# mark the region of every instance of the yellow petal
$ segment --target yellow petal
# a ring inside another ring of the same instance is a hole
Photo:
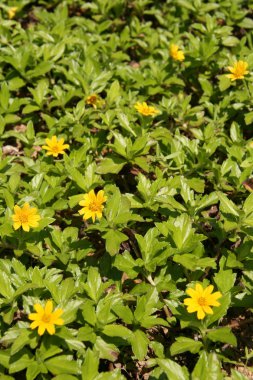
[[[197,312],[197,318],[201,320],[202,319],[205,317],[205,314],[202,308],[203,307],[200,307]]]
[[[34,308],[38,314],[43,315],[44,313],[44,309],[41,304],[34,304]]]
[[[97,211],[96,213],[96,217],[99,219],[103,218],[102,217],[102,213]]]
[[[40,324],[40,321],[36,320],[37,321],[33,321],[30,325],[30,328],[33,329],[37,328]]]
[[[41,318],[39,314],[37,313],[31,313],[28,315],[28,319],[36,321],[34,320],[37,320]]]
[[[205,297],[211,294],[214,288],[214,286],[213,285],[209,285],[208,287],[204,289],[203,296]]]
[[[77,212],[81,215],[82,215],[86,212],[84,208],[81,209]]]
[[[30,230],[29,224],[27,223],[22,223],[22,227],[24,231],[29,232]]]
[[[14,211],[15,213],[19,213],[21,210],[21,208],[17,205],[14,206]]]
[[[55,334],[55,328],[53,324],[47,324],[46,328],[49,334],[51,335]]]
[[[53,309],[53,304],[52,300],[48,300],[46,303],[45,307],[44,311],[45,309],[45,314],[51,314]]]
[[[101,203],[105,202],[107,198],[108,197],[104,196],[104,192],[103,190],[99,190],[97,194],[97,200]]]
[[[13,227],[15,230],[19,229],[21,226],[21,222],[14,222]]]
[[[202,297],[203,293],[203,288],[201,284],[197,283],[195,288],[197,293],[201,295]]]
[[[199,307],[196,305],[190,305],[187,307],[187,311],[190,313],[192,313],[198,311]]]
[[[53,322],[55,323],[53,324],[59,325],[63,325],[64,324],[64,320],[60,318],[59,318]]]
[[[213,310],[208,306],[204,306],[202,307],[205,313],[209,314],[213,314]]]
[[[59,308],[60,309],[56,309],[52,314],[52,318],[56,320],[63,314],[63,310]],[[54,323],[56,323],[55,321]]]
[[[29,211],[30,210],[30,206],[26,201],[23,206],[23,211]]]
[[[40,336],[44,334],[46,327],[44,323],[42,323],[39,325],[38,332],[38,333]]]
[[[188,288],[186,291],[187,294],[191,297],[197,297],[198,294],[195,289],[191,288]]]
[[[184,300],[184,304],[186,305],[190,305],[194,302],[192,298],[187,298],[185,299]]]

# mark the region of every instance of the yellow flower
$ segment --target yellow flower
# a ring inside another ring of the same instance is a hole
[[[29,232],[31,226],[32,227],[34,228],[38,226],[38,222],[41,218],[39,214],[37,212],[37,208],[32,207],[30,208],[29,204],[26,202],[22,208],[17,205],[14,206],[14,215],[12,215],[13,222],[13,226],[15,230],[19,229],[22,225],[23,230],[27,232]]]
[[[34,329],[38,327],[38,333],[41,337],[44,333],[46,329],[50,335],[56,334],[55,333],[55,326],[53,325],[62,325],[64,324],[64,320],[60,318],[59,317],[63,314],[63,310],[59,308],[57,309],[53,312],[53,304],[51,300],[47,300],[46,304],[44,309],[41,304],[35,304],[34,307],[36,313],[33,313],[29,314],[28,318],[33,321],[30,326],[31,329]]]
[[[63,154],[65,153],[64,150],[69,148],[69,146],[68,144],[64,144],[64,139],[62,138],[58,140],[56,136],[54,136],[56,135],[52,136],[51,140],[48,138],[45,140],[47,145],[43,145],[42,148],[47,150],[48,152],[47,151],[46,155],[53,155],[54,157],[58,157],[59,154]]]
[[[91,94],[91,95],[87,97],[85,101],[87,103],[85,104],[91,105],[95,110],[98,107],[102,106],[104,103],[104,101],[99,95],[95,94]]]
[[[95,222],[95,220],[96,216],[99,220],[102,216],[102,211],[104,207],[102,204],[108,199],[105,195],[104,197],[104,191],[102,190],[98,191],[97,196],[92,189],[89,193],[85,194],[84,195],[84,200],[80,201],[79,204],[80,206],[84,206],[79,212],[80,215],[83,215],[83,219],[86,220],[90,218],[92,218],[93,222]]]
[[[179,50],[179,46],[175,44],[171,44],[170,49],[170,55],[174,60],[183,61],[185,58],[185,56],[182,50]]]
[[[12,7],[8,9],[8,17],[9,19],[13,19],[15,16],[18,9],[18,7]]]
[[[140,103],[141,102],[137,102],[134,106],[137,111],[141,114],[145,116],[153,116],[159,113],[159,112],[156,108],[152,106],[148,106],[146,102]]]
[[[240,60],[235,62],[233,67],[230,66],[226,68],[232,73],[225,76],[229,78],[233,81],[239,79],[243,79],[245,75],[249,73],[248,69],[247,71],[248,65],[248,63],[244,61]]]
[[[187,311],[190,313],[197,312],[197,318],[202,320],[205,316],[205,314],[213,314],[213,311],[210,306],[218,306],[221,304],[216,300],[222,297],[222,294],[219,292],[212,293],[214,287],[211,285],[207,286],[204,290],[201,284],[196,284],[195,289],[191,288],[187,288],[186,292],[191,298],[184,299],[184,304],[187,305]]]

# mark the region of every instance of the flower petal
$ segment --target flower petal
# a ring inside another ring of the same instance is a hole
[[[40,336],[43,335],[46,329],[46,325],[42,322],[41,322],[38,329],[38,333]]]
[[[202,319],[204,319],[205,315],[204,311],[203,311],[202,307],[200,307],[197,312],[197,318],[201,320]]]
[[[46,303],[44,311],[45,311],[45,314],[51,314],[53,310],[53,304],[52,300],[48,300]]]
[[[63,310],[59,308],[55,310],[52,314],[52,319],[56,320],[63,314]]]
[[[203,309],[205,313],[209,314],[213,314],[213,310],[208,306],[206,305],[207,306],[202,306]]]
[[[209,285],[209,287],[208,285],[206,289],[205,287],[203,294],[203,297],[206,297],[211,294],[214,288],[214,286],[213,285]]]
[[[55,329],[54,324],[47,324],[46,327],[46,329],[50,335],[51,335],[55,334]]]
[[[34,320],[40,320],[41,316],[37,313],[31,313],[28,315],[28,319],[36,321]]]
[[[40,324],[40,321],[36,320],[37,321],[33,321],[30,325],[30,328],[33,329],[37,328]]]
[[[44,313],[44,309],[41,304],[34,304],[34,306],[33,306],[37,313],[41,315],[45,314]]]
[[[54,321],[54,324],[59,325],[63,325],[64,324],[64,320],[62,318],[58,318],[58,319]]]

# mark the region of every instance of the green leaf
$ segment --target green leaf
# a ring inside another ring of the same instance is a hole
[[[133,279],[137,277],[140,272],[142,264],[141,265],[142,260],[140,259],[134,260],[131,255],[128,251],[124,251],[123,254],[115,256],[114,266],[121,271],[126,273],[127,274],[129,278]]]
[[[124,241],[128,240],[128,236],[117,230],[110,230],[104,234],[103,237],[106,241],[106,251],[112,256],[117,254],[119,250],[120,246],[120,244]]]
[[[96,173],[103,174],[109,174],[107,173],[114,174],[118,174],[127,162],[123,159],[119,157],[110,157],[106,158],[105,158],[101,161],[96,170]]]
[[[131,340],[132,349],[134,354],[138,360],[143,360],[145,357],[147,353],[148,348],[149,340],[144,332],[140,330],[137,330],[132,333],[134,334]]]
[[[110,105],[118,99],[119,102],[120,94],[120,86],[118,80],[115,80],[111,85],[109,90],[107,92],[107,103]]]
[[[129,340],[132,338],[133,340],[133,332],[127,328],[123,326],[115,324],[109,324],[105,326],[103,330],[103,334],[104,334],[111,337],[120,337],[123,339]]]
[[[98,372],[99,364],[99,356],[97,352],[95,352],[88,348],[86,352],[84,364],[83,364],[81,369],[82,373],[82,380],[94,380],[97,375],[98,375],[99,371]]]
[[[87,293],[89,297],[97,303],[102,295],[107,285],[103,284],[97,268],[93,267],[90,267],[88,273],[87,282],[88,283],[84,284],[84,288]]]
[[[32,360],[33,354],[25,348],[22,349],[22,350],[15,354],[16,355],[11,356],[9,364],[9,372],[10,374],[19,372],[25,369],[32,363],[33,359]]]
[[[21,331],[21,333],[17,339],[14,342],[11,348],[11,355],[13,355],[17,353],[19,351],[26,345],[29,343],[30,339],[29,335],[32,333],[28,330],[23,330],[25,331]]]
[[[232,369],[231,372],[231,376],[232,374],[231,380],[249,380],[249,378],[245,376],[240,372],[236,370]]]
[[[44,362],[45,365],[50,372],[55,375],[62,374],[78,374],[79,371],[77,362],[73,360],[73,356],[71,355],[60,355],[55,357],[54,357]]]
[[[65,374],[60,375],[62,374],[58,375],[52,378],[54,379],[51,380],[79,380],[79,378],[71,375]]]
[[[41,365],[34,361],[28,367],[26,371],[26,379],[28,380],[32,380],[36,379],[36,378],[41,371]]]
[[[157,363],[159,366],[166,374],[170,380],[188,380],[189,378],[189,374],[186,368],[187,367],[181,367],[180,365],[173,361],[169,359],[156,359]]]
[[[49,61],[45,61],[40,63],[39,63],[34,70],[31,70],[26,73],[26,75],[30,78],[34,78],[45,74],[51,70],[53,66],[53,63]]]
[[[215,282],[219,290],[224,294],[228,292],[234,285],[236,278],[236,273],[232,273],[234,272],[230,269],[228,270],[222,270],[215,274],[214,278],[214,282]]]
[[[223,375],[221,370],[221,366],[218,358],[216,354],[214,353],[207,354],[204,350],[200,355],[199,359],[192,373],[192,380],[198,380],[202,379],[209,380],[221,380],[223,379]]]
[[[12,283],[9,275],[2,271],[0,271],[0,284],[1,282],[0,290],[0,294],[4,297],[8,299],[9,299],[14,295],[15,291],[12,286]]]
[[[230,328],[228,327],[220,327],[222,328],[213,329],[213,330],[208,332],[207,335],[208,338],[214,342],[221,342],[231,344],[231,345],[236,347],[237,345],[237,341],[235,335],[232,333]]]
[[[0,365],[8,369],[9,367],[10,353],[10,349],[6,350],[1,349],[0,352]]]
[[[9,103],[10,98],[10,94],[9,90],[8,85],[6,82],[2,82],[0,94],[0,103],[2,108],[6,111],[7,111]]]
[[[239,216],[236,205],[230,200],[221,192],[217,192],[217,195],[220,201],[220,210],[225,213],[231,214],[236,216],[239,217]]]
[[[118,359],[119,351],[119,350],[115,345],[107,343],[100,337],[97,337],[94,347],[94,350],[98,351],[99,355],[99,358],[104,359],[106,359],[113,362],[117,360]]]
[[[194,354],[198,353],[200,350],[202,346],[202,342],[193,340],[193,339],[185,337],[178,337],[177,339],[176,337],[176,342],[171,345],[170,350],[172,356],[174,356],[184,352],[188,351]]]
[[[229,293],[225,295],[217,301],[220,303],[220,306],[217,306],[212,308],[213,312],[213,314],[206,317],[206,325],[209,326],[216,321],[223,317],[227,312],[227,308],[228,310],[231,300],[230,295]]]

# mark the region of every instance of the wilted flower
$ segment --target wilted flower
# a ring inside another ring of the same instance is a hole
[[[185,58],[185,56],[182,50],[180,50],[178,45],[174,44],[171,44],[170,49],[170,56],[175,60],[179,61],[183,61]]]
[[[86,98],[86,101],[85,99],[86,104],[91,105],[95,110],[97,107],[101,107],[104,103],[104,100],[98,95],[96,94],[92,94]]]
[[[134,106],[137,111],[141,114],[145,116],[153,116],[159,113],[159,112],[156,108],[152,106],[148,106],[146,102],[140,103],[141,102],[137,102]]]
[[[102,216],[102,211],[104,207],[103,204],[107,199],[106,195],[105,197],[104,195],[104,191],[102,190],[98,191],[97,196],[92,189],[89,193],[85,194],[84,195],[84,200],[79,201],[79,205],[84,207],[79,211],[79,215],[83,215],[83,219],[86,220],[90,218],[92,218],[93,222],[95,222],[95,221],[96,216],[99,220]]]
[[[65,153],[64,150],[69,148],[69,144],[64,144],[64,139],[62,138],[58,140],[56,136],[55,135],[50,139],[48,138],[45,140],[47,145],[43,145],[42,148],[47,150],[46,156],[47,155],[53,155],[54,157],[58,157],[59,154],[63,154]]]
[[[202,320],[205,316],[205,314],[213,314],[213,311],[210,306],[218,306],[221,304],[216,300],[222,297],[222,295],[219,291],[212,294],[213,289],[214,289],[213,285],[209,285],[204,290],[201,284],[196,284],[195,289],[191,288],[187,288],[186,292],[191,298],[184,299],[184,304],[187,305],[187,311],[190,313],[197,312],[197,318]]]
[[[38,222],[41,218],[39,214],[37,212],[37,208],[32,207],[31,208],[27,202],[26,202],[22,208],[17,205],[14,206],[14,213],[12,216],[13,222],[13,226],[15,230],[19,229],[22,225],[23,230],[27,232],[29,232],[31,226],[32,227],[34,228],[38,226]]]
[[[248,63],[242,60],[240,60],[235,62],[233,67],[230,66],[226,68],[232,73],[225,76],[231,79],[231,81],[233,81],[239,79],[243,79],[245,75],[249,73],[248,69],[247,71],[248,65]]]
[[[53,304],[51,300],[47,300],[46,304],[44,309],[41,304],[35,304],[34,307],[36,313],[33,313],[29,314],[28,318],[33,321],[30,326],[31,329],[34,329],[38,327],[38,333],[39,335],[43,335],[46,330],[47,330],[50,335],[56,334],[55,333],[55,326],[53,325],[62,325],[64,324],[64,320],[60,318],[59,317],[63,314],[63,310],[59,308],[57,309],[53,312]]]
[[[10,7],[8,10],[8,17],[9,19],[13,19],[15,16],[18,9],[18,7]]]

